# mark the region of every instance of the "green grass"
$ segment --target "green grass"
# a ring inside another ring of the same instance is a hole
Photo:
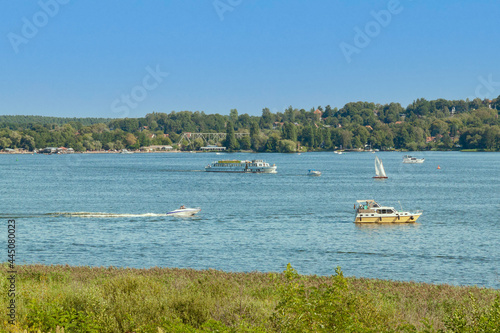
[[[55,332],[64,328],[64,332],[500,332],[500,290],[356,278],[345,278],[339,267],[331,277],[301,276],[289,265],[283,273],[230,273],[213,270],[200,271],[185,269],[153,268],[149,269],[132,269],[31,265],[17,266],[16,297],[17,325],[8,324],[7,310],[0,311],[0,330],[4,332]],[[8,302],[7,265],[0,270],[1,308],[6,309]]]

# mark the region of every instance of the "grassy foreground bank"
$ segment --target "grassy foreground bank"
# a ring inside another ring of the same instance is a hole
[[[66,332],[500,332],[500,290],[471,287],[459,287],[344,277],[339,267],[331,277],[301,276],[289,265],[283,273],[230,273],[213,270],[200,271],[185,269],[153,268],[149,269],[131,269],[30,265],[16,266],[16,325],[10,325],[7,310],[10,300],[7,290],[11,287],[7,265],[3,265],[0,272],[1,299],[0,330],[4,332],[62,332],[61,327]]]

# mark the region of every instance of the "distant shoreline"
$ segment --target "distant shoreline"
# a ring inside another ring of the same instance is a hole
[[[0,152],[0,154],[9,155],[32,155],[36,154],[43,155],[64,155],[85,154],[121,154],[121,152],[117,151],[116,152],[112,151],[92,151],[78,152],[57,154],[57,153],[52,154],[40,153],[36,153],[28,151],[29,152]],[[175,150],[177,151],[131,151],[131,153],[136,154],[140,154],[161,153],[191,153],[188,151],[181,151]]]
[[[85,154],[123,154],[119,151],[91,151],[67,153],[58,154],[56,153],[51,154],[41,153],[37,153],[29,151],[22,152],[18,151],[14,152],[6,152],[0,151],[0,155],[32,155],[36,154],[45,155],[62,155]],[[245,151],[222,152],[210,151],[188,151],[172,150],[170,151],[130,151],[130,153],[135,154],[153,154],[157,153],[161,154],[166,153],[217,153],[229,154],[234,153],[266,153],[268,152]],[[426,150],[418,151],[396,150],[390,150],[378,151],[380,152],[384,152],[407,153],[411,154],[415,153],[438,152],[462,152],[466,153],[483,152],[494,153],[499,151],[484,150],[478,149],[464,149],[462,150]],[[327,150],[320,150],[316,151],[301,151],[286,153],[287,154],[307,153],[318,152],[329,152],[333,153],[335,151]],[[342,152],[347,153],[373,153],[369,151],[342,150]],[[277,153],[275,152],[269,152],[272,153]]]

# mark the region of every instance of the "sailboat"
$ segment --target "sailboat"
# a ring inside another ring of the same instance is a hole
[[[377,158],[379,157],[377,155],[375,158],[375,170],[376,176],[372,178],[379,179],[386,179],[388,178],[385,172],[385,170],[381,159]]]

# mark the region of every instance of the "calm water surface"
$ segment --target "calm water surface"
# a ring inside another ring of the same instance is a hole
[[[0,205],[1,218],[15,217],[17,224],[18,263],[30,263],[133,267],[174,267],[203,269],[212,268],[229,271],[282,271],[289,261],[301,274],[332,275],[336,266],[341,266],[345,274],[351,276],[460,285],[475,285],[500,288],[500,153],[421,152],[413,155],[427,159],[422,165],[401,164],[403,153],[377,153],[384,163],[389,180],[374,181],[374,154],[367,153],[252,154],[237,153],[219,157],[213,153],[195,154],[157,154],[0,155],[1,198]],[[374,199],[383,204],[399,208],[399,200],[405,209],[421,209],[425,212],[416,225],[360,226],[353,224],[355,200]],[[278,166],[278,175],[203,173],[204,166],[215,160],[226,157],[237,159],[263,159]],[[203,208],[198,217],[181,219],[163,216],[166,212],[182,205]],[[322,177],[305,176],[310,167],[322,171]],[[1,241],[6,243],[7,229],[1,235]]]

